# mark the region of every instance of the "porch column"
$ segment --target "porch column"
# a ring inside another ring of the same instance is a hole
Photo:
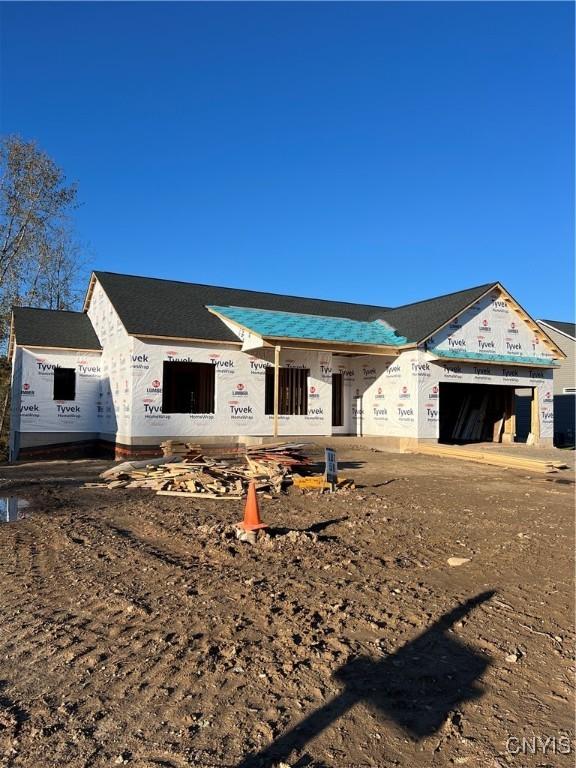
[[[538,387],[532,387],[531,406],[531,424],[530,431],[533,438],[529,441],[535,444],[538,444],[540,437],[540,415],[539,406]]]
[[[274,368],[274,409],[273,432],[273,437],[278,437],[278,422],[279,400],[279,378],[280,356],[281,349],[280,345],[275,347]]]
[[[511,387],[506,387],[505,406],[505,413],[504,430],[502,436],[502,443],[513,443],[515,438],[516,430],[515,401],[515,390]]]

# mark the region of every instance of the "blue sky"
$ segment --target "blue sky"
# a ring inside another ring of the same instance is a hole
[[[77,214],[77,233],[90,247],[94,268],[176,279],[394,306],[498,279],[535,317],[573,318],[574,267],[574,5],[567,2],[408,2],[398,3],[4,3],[1,9],[2,131],[35,139],[79,185],[82,205]]]

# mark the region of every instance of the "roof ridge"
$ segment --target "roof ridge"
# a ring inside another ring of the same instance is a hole
[[[385,322],[384,319],[365,320],[361,320],[334,315],[317,315],[306,312],[293,312],[285,310],[270,309],[266,309],[255,307],[243,307],[235,305],[221,306],[223,305],[206,305],[206,308],[215,310],[222,309],[238,309],[244,311],[251,311],[289,315],[293,315],[301,317],[319,318],[326,319],[340,320],[353,323],[372,324],[379,322]],[[371,306],[369,305],[356,305],[359,306]]]
[[[359,307],[368,307],[374,309],[389,311],[395,308],[378,305],[366,304],[338,299],[327,299],[311,296],[307,296],[279,293],[273,291],[259,290],[218,285],[154,277],[113,272],[102,270],[95,270],[94,273],[97,277],[100,274],[157,281],[169,283],[176,283],[182,285],[205,287],[236,292],[240,291],[248,293],[263,294],[284,298],[299,299],[330,303],[336,303]]]
[[[446,298],[456,296],[460,294],[485,288],[488,290],[490,288],[500,284],[498,280],[494,282],[482,284],[462,289],[458,291],[454,291],[444,294],[433,296],[427,299],[423,299],[388,309],[387,311],[393,311],[432,301]]]

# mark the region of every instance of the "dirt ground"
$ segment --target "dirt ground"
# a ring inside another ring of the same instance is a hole
[[[28,519],[0,526],[0,763],[7,768],[96,768],[120,765],[141,768],[288,766],[300,768],[471,766],[573,766],[573,731],[574,551],[574,486],[558,475],[528,477],[516,471],[422,456],[348,449],[339,453],[342,474],[355,478],[358,490],[322,496],[292,490],[283,499],[262,501],[261,513],[272,528],[253,545],[236,540],[232,525],[243,513],[237,502],[158,497],[145,490],[82,489],[81,484],[107,466],[101,462],[70,462],[0,467],[0,492],[20,495],[31,502]],[[459,567],[448,566],[450,556],[470,559]]]

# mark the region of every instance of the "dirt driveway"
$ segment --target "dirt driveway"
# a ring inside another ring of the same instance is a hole
[[[574,762],[573,721],[574,531],[573,486],[498,468],[421,456],[349,450],[339,455],[346,475],[356,478],[359,490],[323,496],[292,491],[284,499],[263,502],[261,510],[272,531],[253,545],[237,541],[231,525],[242,515],[236,503],[158,497],[144,490],[81,489],[81,483],[101,471],[103,463],[89,462],[0,467],[0,486],[31,501],[29,518],[0,527],[0,763],[7,768],[97,768],[126,764],[132,768],[203,766],[243,768],[284,764],[300,768],[472,766],[571,766]],[[450,568],[450,556],[469,560]]]

